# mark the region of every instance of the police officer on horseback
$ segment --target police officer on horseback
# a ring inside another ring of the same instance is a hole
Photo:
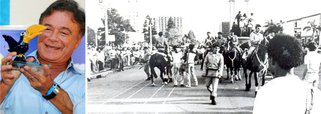
[[[223,53],[224,49],[224,46],[226,42],[226,37],[225,39],[222,35],[222,32],[218,32],[218,35],[213,44],[214,45],[216,45],[220,47],[219,53]]]
[[[156,39],[157,43],[156,41],[156,47],[159,52],[161,52],[166,53],[168,46],[168,42],[166,38],[164,37],[163,36],[163,32],[159,32],[158,36],[159,35],[160,36]]]
[[[262,25],[256,24],[255,29],[250,35],[250,40],[248,44],[249,44],[248,54],[246,55],[252,55],[252,54],[254,50],[264,38],[263,35],[260,30],[261,26]]]

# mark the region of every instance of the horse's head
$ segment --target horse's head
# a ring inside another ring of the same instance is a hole
[[[268,62],[266,61],[268,61],[267,58],[268,60],[267,47],[269,42],[268,41],[268,40],[264,38],[259,44],[256,51],[254,51],[254,57],[253,55],[250,59],[252,60],[252,63],[251,61],[252,65],[258,67],[258,69],[265,69]]]
[[[262,39],[258,47],[256,48],[258,48],[257,52],[259,55],[263,55],[267,53],[267,48],[269,41],[265,38],[263,38],[263,41]]]

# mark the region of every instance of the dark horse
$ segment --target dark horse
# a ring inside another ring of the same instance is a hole
[[[153,54],[150,58],[149,63],[151,71],[151,77],[152,85],[155,86],[154,79],[155,78],[157,78],[157,75],[154,68],[157,67],[160,71],[160,77],[162,80],[163,84],[167,84],[167,80],[164,79],[164,75],[168,70],[170,67],[170,61],[169,57],[167,57],[167,61],[164,57],[164,56],[158,53]]]
[[[255,86],[256,86],[255,95],[257,92],[259,83],[258,78],[259,78],[258,75],[259,72],[262,76],[262,86],[264,85],[265,81],[265,76],[267,69],[268,65],[268,61],[267,48],[268,41],[264,38],[255,48],[252,54],[248,56],[246,60],[243,61],[243,67],[245,78],[246,83],[245,86],[245,90],[248,91],[250,90],[251,86],[251,76],[254,72]],[[247,69],[251,71],[249,75],[247,75]],[[243,47],[242,45],[241,47]]]
[[[227,68],[227,78],[230,78],[231,82],[234,83],[234,77],[237,80],[241,80],[241,77],[239,73],[241,65],[242,65],[242,61],[241,52],[237,49],[235,47],[229,50],[226,50],[223,55],[224,57],[224,62]],[[230,74],[231,76],[231,77],[229,76]]]

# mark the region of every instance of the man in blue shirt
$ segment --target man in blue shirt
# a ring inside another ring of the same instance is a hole
[[[85,114],[85,78],[84,71],[77,69],[74,65],[71,58],[73,51],[77,48],[81,41],[81,39],[85,32],[85,14],[83,10],[79,8],[78,4],[74,1],[70,0],[59,0],[50,5],[41,15],[39,23],[47,27],[39,37],[37,44],[38,50],[37,50],[29,55],[32,56],[27,59],[28,62],[35,62],[45,65],[37,68],[41,70],[36,72],[34,66],[29,66],[27,65],[18,70],[11,65],[13,56],[16,56],[16,52],[9,53],[6,57],[2,59],[0,86],[0,114],[4,113],[7,114],[61,114],[59,113],[68,114],[74,113],[77,114]]]

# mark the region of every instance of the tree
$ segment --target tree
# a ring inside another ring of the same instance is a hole
[[[175,23],[174,22],[172,17],[170,17],[168,21],[167,27],[167,31],[169,31],[171,29],[176,27]]]
[[[88,47],[91,46],[92,47],[96,47],[96,42],[95,31],[91,28],[87,26],[87,43]]]
[[[318,34],[321,30],[321,26],[320,25],[316,25],[315,23],[315,19],[314,21],[308,21],[308,23],[309,25],[303,28],[303,31],[307,31],[307,32],[312,30],[312,37],[314,40],[315,34]]]
[[[168,40],[169,45],[177,45],[181,43],[182,42],[181,35],[179,32],[179,30],[176,26],[174,22],[172,17],[170,17],[167,23],[167,27],[166,30],[167,30],[165,34],[165,37],[169,39]]]
[[[187,36],[188,36],[188,39],[192,42],[190,43],[195,43],[196,42],[196,38],[194,32],[191,30],[190,30]]]
[[[270,33],[274,32],[275,33],[282,33],[283,32],[283,28],[281,24],[282,23],[276,23],[278,24],[273,23],[272,19],[270,22],[266,22],[266,25],[263,26],[267,28],[264,32],[264,34],[265,36],[269,34]]]
[[[109,10],[107,10],[108,20],[108,29],[109,35],[115,35],[115,45],[123,45],[128,37],[126,37],[126,33],[129,32],[135,32],[135,31],[131,25],[130,26],[130,21],[127,19],[125,19],[121,16],[120,15],[116,9],[112,8]]]

